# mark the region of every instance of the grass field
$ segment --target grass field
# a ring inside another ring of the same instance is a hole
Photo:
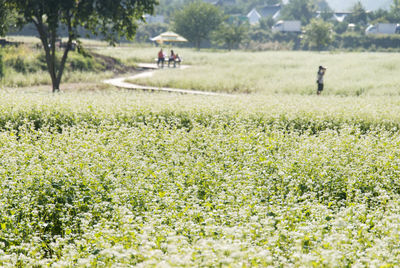
[[[36,38],[8,37],[8,40],[16,41],[25,43],[16,47],[12,46],[8,46],[0,48],[0,52],[3,56],[2,59],[4,67],[4,77],[0,79],[0,87],[16,88],[37,86],[42,85],[47,85],[51,84],[51,79],[47,71],[47,67],[45,57],[42,49],[36,47],[38,41]],[[123,64],[119,61],[109,57],[100,56],[90,52],[93,46],[99,47],[102,43],[98,42],[94,42],[84,41],[83,43],[86,49],[86,55],[77,51],[70,51],[63,75],[62,83],[101,83],[102,79],[110,78],[121,73],[132,72],[134,68],[134,63],[127,62]],[[61,51],[58,51],[58,56],[61,57]]]
[[[33,89],[2,89],[0,97],[0,266],[109,267],[312,267],[400,267],[399,231],[400,227],[400,98],[396,91],[396,75],[390,80],[386,74],[397,71],[397,54],[317,54],[305,52],[225,53],[183,51],[185,63],[205,63],[185,70],[161,70],[155,75],[153,82],[167,84],[177,77],[201,85],[195,73],[202,70],[210,76],[203,90],[256,93],[219,96],[199,96],[137,92],[112,89],[77,91],[67,89],[61,95]],[[122,48],[112,49],[101,48],[96,51],[128,61],[153,61],[155,48],[141,49]],[[264,76],[271,75],[275,81],[249,90],[232,90],[229,80],[257,76],[260,84],[269,82]],[[321,61],[328,66],[326,90],[322,96],[313,96],[316,67]],[[269,62],[264,63],[264,70],[251,71],[250,63],[234,60],[242,56],[244,60],[251,57],[257,67],[262,64],[261,55],[282,67],[291,63],[294,67],[274,72]],[[386,85],[358,72],[367,70],[366,63],[378,65],[368,70],[381,79],[387,78]],[[231,73],[228,78],[219,61],[228,56]],[[359,93],[350,86],[354,83],[363,87],[371,82],[371,89]],[[357,71],[352,75],[342,70],[342,75],[336,66],[353,66]],[[347,95],[332,87],[333,83],[339,84]],[[295,76],[301,69],[308,79]],[[215,62],[215,76],[210,75],[213,68],[209,62]],[[385,72],[378,72],[384,66],[393,66]],[[340,75],[353,79],[337,81]]]
[[[400,55],[396,53],[329,53],[276,51],[268,52],[230,52],[220,53],[175,49],[184,59],[184,64],[192,65],[192,67],[178,72],[168,69],[158,73],[155,77],[143,79],[134,82],[149,85],[222,92],[242,93],[281,94],[296,94],[311,95],[316,93],[316,74],[320,64],[328,67],[325,82],[326,86],[324,94],[343,96],[378,95],[395,96],[399,95],[400,77],[397,72],[400,68]],[[104,54],[112,55],[125,60],[131,58],[137,61],[152,61],[156,56],[157,48],[137,49],[121,48],[117,51],[108,49],[100,50]]]

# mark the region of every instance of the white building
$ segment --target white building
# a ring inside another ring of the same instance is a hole
[[[275,20],[277,20],[280,14],[280,9],[281,11],[282,6],[278,4],[279,5],[273,5],[256,8],[253,8],[247,15],[250,24],[253,25],[259,22],[260,19],[263,18],[271,17]]]
[[[254,25],[258,23],[261,17],[261,16],[254,7],[247,15],[247,17],[249,21],[250,25]]]

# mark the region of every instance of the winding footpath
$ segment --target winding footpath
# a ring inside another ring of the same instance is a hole
[[[115,78],[102,81],[105,83],[112,85],[119,88],[131,89],[140,90],[150,91],[167,92],[171,93],[190,94],[198,95],[219,96],[225,96],[229,95],[220,93],[210,92],[194,90],[189,90],[173,88],[158,87],[148,86],[139,85],[126,82],[124,81],[129,80],[133,80],[141,78],[152,77],[157,70],[158,69],[156,64],[138,64],[139,68],[148,69],[150,70],[132,76],[126,77]],[[186,65],[182,65],[182,66],[176,69],[185,69],[190,67]]]

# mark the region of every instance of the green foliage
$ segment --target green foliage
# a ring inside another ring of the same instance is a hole
[[[7,68],[11,68],[17,72],[25,74],[28,73],[34,73],[46,70],[46,58],[44,54],[30,48],[26,46],[21,46],[17,47],[12,47],[4,49],[5,57],[4,61]],[[89,72],[94,71],[98,72],[105,71],[108,64],[101,59],[95,57],[90,54],[83,54],[75,52],[72,52],[68,60],[66,67],[66,71],[76,71]]]
[[[0,37],[5,36],[7,32],[10,28],[14,28],[17,19],[16,16],[15,12],[9,9],[9,5],[8,1],[4,0],[0,0]]]
[[[302,24],[303,25],[307,25],[314,16],[316,10],[316,6],[314,0],[291,0],[289,3],[284,6],[283,7],[281,12],[282,14],[282,19],[291,20],[300,20]]]
[[[376,10],[378,11],[368,13],[368,17],[369,21],[370,24],[383,23],[389,23],[390,18],[389,11],[380,9],[381,10]]]
[[[7,47],[3,49],[4,57],[4,64],[7,69],[11,68],[17,72],[26,74],[32,72],[37,72],[45,69],[46,65],[41,62],[39,54],[35,51],[31,49],[26,46],[20,46],[16,47]]]
[[[329,5],[326,0],[316,0],[316,3],[317,11],[319,11],[320,17],[322,19],[325,21],[329,21],[331,20],[333,16],[333,12],[334,12]]]
[[[333,26],[329,23],[325,22],[321,19],[313,19],[310,24],[305,27],[305,33],[303,41],[303,44],[307,46],[311,49],[321,50],[325,48],[330,45],[333,41],[332,30]]]
[[[153,24],[144,24],[140,25],[136,33],[135,37],[136,41],[141,42],[153,42],[149,39],[156,36],[163,32],[166,32],[168,29],[168,24],[151,23]]]
[[[23,45],[16,47],[10,46],[3,48],[3,55],[4,71],[7,75],[7,79],[1,80],[1,86],[10,87],[17,87],[43,85],[50,85],[51,82],[46,74],[47,67],[45,54],[39,50]],[[116,73],[126,72],[133,69],[132,63],[125,61],[124,63],[120,60],[109,57],[96,54],[92,52],[88,52],[82,53],[75,51],[70,53],[67,61],[65,67],[66,74],[64,78],[64,82],[79,82],[83,83],[92,82],[97,82],[104,78],[112,76]],[[57,53],[62,53],[58,51]]]
[[[334,24],[334,30],[337,34],[341,34],[345,33],[348,29],[348,22],[344,21],[339,23],[338,22],[335,26]]]
[[[185,0],[160,0],[158,5],[155,8],[155,13],[169,17],[173,16],[177,9],[181,8],[184,4],[189,2],[191,1]]]
[[[180,34],[186,38],[195,45],[197,49],[200,49],[201,42],[205,40],[209,40],[210,34],[212,31],[216,30],[221,23],[223,18],[221,11],[218,8],[211,4],[200,1],[194,1],[175,13],[173,17],[173,26],[176,32]]]
[[[72,53],[68,60],[67,65],[69,70],[75,71],[90,72],[98,72],[105,71],[106,65],[107,63],[101,61],[101,60],[97,59],[91,55],[83,55],[79,53]]]
[[[264,17],[259,20],[259,27],[262,29],[266,30],[270,30],[275,23],[274,19],[271,17]]]
[[[366,51],[375,49],[376,50],[385,50],[390,51],[390,49],[394,49],[400,47],[400,36],[396,35],[367,35],[361,34],[354,32],[348,32],[350,33],[345,33],[341,35],[337,35],[335,38],[335,47],[339,47],[341,48],[357,50],[357,49],[362,50],[366,50]]]
[[[271,40],[272,38],[272,34],[271,30],[266,30],[260,27],[251,27],[248,34],[250,40],[261,43],[266,43],[266,42]]]
[[[228,48],[229,51],[234,48],[238,48],[241,43],[247,38],[249,30],[249,25],[246,23],[242,23],[235,21],[230,24],[226,23],[222,23],[219,27],[213,34],[212,38],[215,43],[221,46]]]
[[[45,3],[41,0],[1,0],[4,4],[6,12],[16,12],[20,26],[30,23],[35,25],[46,55],[46,65],[52,81],[53,92],[58,91],[68,54],[71,49],[73,41],[78,40],[78,28],[81,27],[91,32],[96,35],[101,34],[108,41],[113,44],[121,37],[125,37],[131,40],[134,36],[137,28],[137,19],[143,19],[144,13],[152,13],[157,0],[143,0],[139,1],[133,0],[126,1],[118,0],[99,1],[89,0],[78,1],[72,0],[65,0],[49,1]],[[64,52],[60,58],[57,58],[58,55],[55,48],[60,24],[65,26],[68,31],[68,40],[66,44]]]
[[[389,13],[388,15],[389,19],[390,22],[394,23],[398,23],[399,20],[400,22],[400,2],[398,0],[394,0]]]
[[[346,22],[347,20],[350,24],[351,23],[362,25],[366,25],[368,21],[368,16],[366,11],[361,2],[357,2],[353,7],[350,14],[346,18]]]

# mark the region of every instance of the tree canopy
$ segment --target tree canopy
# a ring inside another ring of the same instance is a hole
[[[239,21],[235,21],[231,24],[223,22],[213,34],[213,40],[216,44],[227,47],[229,51],[230,50],[238,47],[247,36],[249,29],[249,23],[242,23]]]
[[[15,24],[15,15],[13,11],[8,9],[7,6],[6,1],[4,0],[0,0],[0,36],[4,36],[7,32],[11,25]]]
[[[208,40],[211,32],[217,29],[221,23],[223,19],[222,12],[218,8],[211,4],[206,3],[201,1],[195,1],[185,6],[183,9],[176,12],[173,17],[173,25],[176,32],[182,35],[195,45],[199,50],[202,40]]]
[[[288,4],[283,7],[282,12],[282,18],[284,19],[295,20],[300,20],[302,24],[303,25],[307,25],[314,16],[316,9],[315,1],[313,0],[291,0]]]
[[[137,28],[137,19],[143,19],[144,13],[152,13],[157,0],[104,0],[100,1],[94,0],[0,0],[4,9],[2,8],[4,12],[15,12],[17,16],[19,27],[29,23],[34,23],[45,51],[47,67],[52,81],[53,91],[58,91],[65,64],[70,50],[74,41],[79,39],[78,31],[78,27],[82,27],[96,35],[101,34],[105,39],[111,43],[115,43],[119,38],[123,36],[131,40],[134,36]],[[61,59],[57,59],[56,50],[56,41],[58,38],[58,31],[61,26],[66,26],[68,33],[68,39],[64,50]],[[0,21],[4,29],[5,21]]]
[[[362,2],[357,2],[352,8],[351,13],[346,19],[348,22],[357,24],[362,25],[366,25],[368,21],[368,17],[367,12],[361,3]]]
[[[332,30],[332,26],[330,23],[326,22],[321,19],[312,19],[309,25],[306,26],[305,31],[303,42],[306,45],[311,49],[321,50],[327,46],[333,41]]]

